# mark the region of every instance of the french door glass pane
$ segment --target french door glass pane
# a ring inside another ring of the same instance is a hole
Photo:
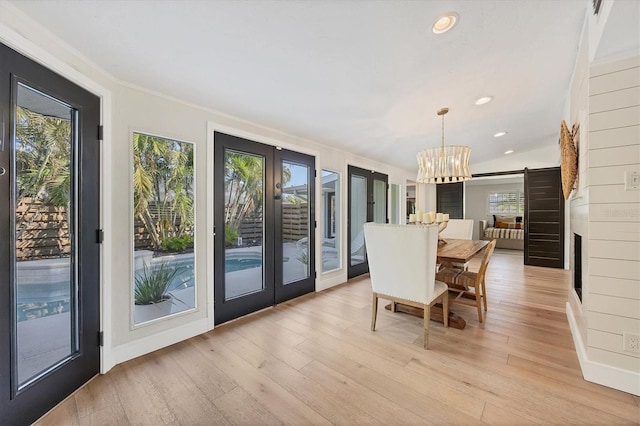
[[[311,222],[309,212],[308,188],[309,174],[309,167],[287,161],[282,161],[282,222],[283,266],[283,285],[289,284],[309,277],[308,246]]]
[[[19,82],[17,86],[17,102],[15,114],[15,213],[13,220],[15,235],[15,272],[16,354],[18,386],[25,385],[61,362],[77,351],[78,333],[76,315],[77,285],[76,280],[75,233],[76,198],[74,181],[76,177],[74,156],[76,149],[75,111],[67,105]]]
[[[264,242],[263,200],[265,181],[265,160],[262,156],[230,150],[225,150],[225,180],[224,184],[225,204],[225,227],[224,231],[225,243],[225,259],[224,268],[225,272],[224,287],[225,300],[233,299],[264,290],[265,286],[263,267],[264,259]]]
[[[377,223],[386,223],[387,218],[386,209],[386,196],[387,186],[386,182],[379,180],[373,180],[373,197],[374,202],[373,209],[373,221]]]
[[[195,307],[195,258],[194,243],[195,227],[194,204],[194,149],[193,144],[145,134],[133,133],[134,229],[134,323],[139,324],[191,309]]]
[[[351,241],[350,265],[355,265],[365,263],[364,224],[367,220],[367,178],[356,175],[351,175],[351,185],[350,208],[351,214],[350,223]]]
[[[339,220],[340,214],[339,210],[340,202],[340,197],[339,174],[328,170],[322,170],[322,215],[323,233],[322,256],[322,271],[325,272],[340,268],[340,225]]]

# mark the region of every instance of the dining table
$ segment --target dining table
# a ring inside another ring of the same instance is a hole
[[[437,263],[438,263],[445,267],[450,267],[455,263],[466,263],[474,257],[489,244],[489,240],[476,240],[454,239],[439,240],[437,254]]]
[[[438,242],[437,257],[437,263],[442,267],[450,267],[455,263],[463,264],[467,262],[484,250],[484,249],[490,242],[486,240],[476,240],[454,239],[447,238]],[[395,311],[411,314],[422,318],[425,312],[421,309],[399,303],[395,303]],[[448,322],[450,327],[458,329],[464,329],[466,325],[466,321],[461,317],[449,309]],[[431,308],[431,320],[444,323],[442,304],[437,304]],[[391,303],[385,307],[390,310],[393,308]]]

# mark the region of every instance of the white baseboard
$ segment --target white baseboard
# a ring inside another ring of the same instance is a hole
[[[137,357],[141,356],[209,331],[207,318],[203,319],[147,337],[115,347],[111,351],[111,355],[110,359],[113,365],[105,366],[107,371],[102,371],[103,374],[116,365]]]
[[[570,303],[566,302],[566,313],[569,323],[575,347],[579,360],[583,376],[585,380],[639,396],[640,396],[640,373],[622,369],[589,360],[587,356],[586,347],[583,341],[576,321]]]

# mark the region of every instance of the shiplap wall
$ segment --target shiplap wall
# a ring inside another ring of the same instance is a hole
[[[589,196],[588,233],[589,289],[584,298],[587,311],[587,352],[590,360],[636,372],[640,371],[640,355],[623,351],[623,332],[640,333],[640,191],[626,191],[624,183],[625,172],[640,171],[640,56],[627,60],[591,67],[589,81],[589,110],[588,185]]]

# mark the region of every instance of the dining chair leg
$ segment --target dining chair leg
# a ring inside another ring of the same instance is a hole
[[[376,292],[373,292],[372,305],[372,312],[371,327],[371,331],[375,331],[375,327],[376,323],[378,306],[378,296]]]
[[[486,289],[485,280],[483,280],[482,283],[482,294],[484,306],[484,310],[487,311],[487,302]]]
[[[479,318],[479,322],[481,323],[483,322],[483,318],[481,301],[481,297],[480,293],[481,289],[481,285],[478,285],[475,290],[476,290],[475,293],[477,309]]]
[[[443,311],[443,322],[445,329],[449,326],[448,322],[449,310],[449,297],[448,290],[444,292],[442,301]]]
[[[430,305],[425,303],[424,308],[424,349],[428,349],[429,339],[429,334],[430,312]]]

